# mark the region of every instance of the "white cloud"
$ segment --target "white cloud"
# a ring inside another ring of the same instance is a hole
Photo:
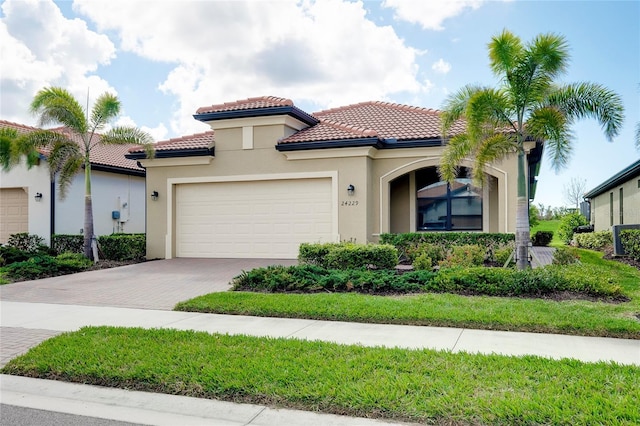
[[[451,70],[451,64],[445,61],[441,58],[439,60],[432,65],[432,69],[439,73],[446,74]]]
[[[41,88],[52,85],[65,87],[80,101],[86,99],[87,89],[91,88],[91,93],[100,93],[106,90],[116,92],[106,81],[94,74],[99,65],[107,65],[115,55],[115,47],[107,37],[89,30],[85,22],[79,19],[66,19],[52,1],[28,0],[7,0],[2,3],[3,16],[0,21],[0,55],[3,59],[0,66],[2,98],[0,113],[1,118],[28,124],[34,124],[34,118],[29,115],[28,110],[32,96]]]
[[[132,118],[128,116],[124,115],[118,118],[114,125],[119,126],[125,126],[138,127],[142,130],[150,134],[156,142],[164,140],[168,138],[168,130],[165,125],[161,123],[157,126],[152,128],[145,126],[138,126]]]
[[[383,7],[394,8],[395,18],[397,19],[420,25],[423,29],[430,30],[444,30],[443,23],[446,19],[454,17],[462,13],[468,9],[474,10],[479,8],[484,1],[482,0],[384,0]]]
[[[299,103],[304,101],[327,107],[368,100],[388,99],[397,93],[415,94],[426,90],[417,78],[418,70],[415,58],[421,53],[410,47],[388,26],[378,26],[367,18],[362,1],[331,0],[319,1],[197,1],[191,2],[163,1],[154,3],[131,1],[78,0],[74,4],[74,10],[94,21],[100,31],[114,31],[120,39],[121,47],[147,59],[176,65],[159,87],[165,93],[176,96],[177,104],[170,130],[179,133],[203,131],[203,126],[190,117],[199,106],[255,96],[268,95],[288,97]]]

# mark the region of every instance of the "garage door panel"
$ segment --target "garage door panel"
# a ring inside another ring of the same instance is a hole
[[[0,243],[6,243],[12,234],[28,232],[28,197],[26,192],[21,188],[2,188],[0,191]]]
[[[188,184],[178,185],[176,189],[176,257],[218,257],[297,258],[299,243],[304,242],[332,241],[334,230],[332,224],[332,199],[331,179],[309,179]],[[199,243],[204,239],[209,240],[206,245]]]

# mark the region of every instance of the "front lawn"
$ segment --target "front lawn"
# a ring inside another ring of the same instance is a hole
[[[555,361],[533,356],[517,357],[366,347],[296,340],[221,335],[190,331],[129,329],[108,327],[90,327],[52,338],[7,364],[2,373],[139,390],[261,404],[365,417],[394,419],[433,424],[485,424],[498,425],[529,424],[602,424],[631,425],[640,423],[640,368],[609,363],[586,363],[570,360]]]
[[[536,232],[541,231],[553,232],[553,237],[550,246],[557,247],[563,246],[564,244],[559,235],[558,231],[560,224],[561,220],[557,219],[553,220],[540,220],[538,224],[531,227],[530,234],[533,238]]]
[[[214,293],[198,297],[178,304],[176,310],[227,314],[318,319],[361,322],[461,327],[470,328],[555,333],[640,339],[640,271],[622,263],[602,259],[602,253],[588,250],[579,250],[582,263],[596,269],[604,276],[612,278],[631,300],[623,303],[614,303],[578,299],[562,300],[513,297],[465,296],[445,293],[438,294],[432,293],[399,296],[377,296],[349,293],[322,293],[308,294],[233,292]]]

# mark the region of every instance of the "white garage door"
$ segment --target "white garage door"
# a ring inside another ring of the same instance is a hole
[[[299,244],[303,242],[333,242],[331,179],[303,179],[237,182],[183,184],[176,186],[176,257],[231,258],[297,258]]]
[[[11,234],[28,232],[28,202],[27,193],[21,188],[4,188],[0,190],[0,243],[6,243]]]

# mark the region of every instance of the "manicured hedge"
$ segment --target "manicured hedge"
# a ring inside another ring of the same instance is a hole
[[[141,260],[145,258],[146,254],[146,234],[113,234],[98,237],[98,243],[101,253],[101,255],[104,259],[120,261],[131,260]]]
[[[576,242],[577,247],[589,249],[594,250],[600,250],[604,248],[604,247],[613,243],[613,235],[611,231],[597,231],[599,232],[582,233],[578,234],[574,234],[574,238]]]
[[[620,230],[620,240],[626,254],[635,260],[640,260],[640,230]]]
[[[553,238],[553,231],[538,231],[533,235],[532,240],[532,245],[535,246],[540,246],[545,247],[549,245]]]
[[[282,266],[278,265],[246,271],[232,280],[232,290],[268,292],[317,292],[321,291],[340,292],[355,292],[379,294],[387,293],[444,292],[462,294],[500,296],[533,296],[538,297],[566,291],[597,297],[618,297],[623,296],[621,288],[591,266],[585,265],[550,266],[524,270],[479,267],[467,268],[448,268],[435,272],[423,270],[407,272],[402,274],[389,270],[333,270],[312,265],[292,266]]]
[[[52,247],[56,253],[63,253],[67,252],[74,253],[83,253],[84,237],[82,234],[56,234],[52,236]]]
[[[398,264],[398,253],[396,248],[387,244],[366,244],[344,243],[332,243],[316,244],[304,243],[300,245],[298,259],[300,263],[319,266],[331,269],[359,269],[363,268],[386,269],[392,269]]]

